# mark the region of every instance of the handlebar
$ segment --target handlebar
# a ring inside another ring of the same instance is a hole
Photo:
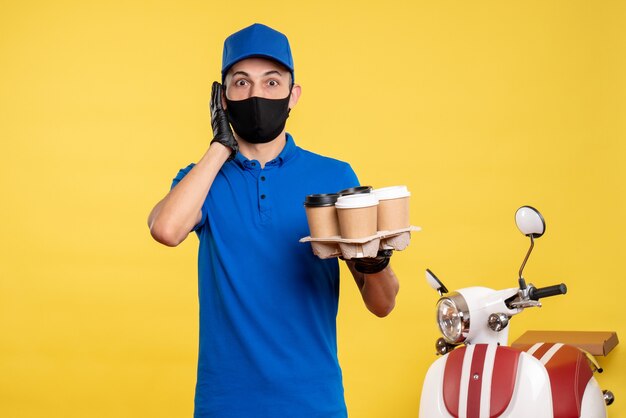
[[[560,284],[541,288],[531,288],[529,291],[529,296],[531,300],[538,300],[542,298],[565,294],[567,293],[567,286],[563,283]]]

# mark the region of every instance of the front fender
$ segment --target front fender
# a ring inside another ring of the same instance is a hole
[[[419,416],[423,418],[445,418],[477,416],[518,418],[539,417],[552,418],[552,403],[549,378],[546,370],[540,362],[527,353],[494,344],[478,344],[459,348],[437,360],[432,364],[427,373],[421,395]]]

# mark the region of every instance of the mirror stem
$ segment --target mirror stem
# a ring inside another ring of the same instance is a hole
[[[531,241],[531,244],[529,249],[524,259],[519,271],[519,284],[521,289],[526,289],[526,285],[525,281],[523,277],[523,271],[527,262],[528,259],[534,247],[534,239],[533,234],[529,234],[531,235],[528,235]]]

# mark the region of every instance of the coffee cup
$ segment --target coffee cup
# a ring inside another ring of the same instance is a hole
[[[311,238],[323,238],[336,237],[340,235],[339,225],[335,203],[339,195],[337,194],[314,194],[306,196],[304,204]]]
[[[377,216],[377,227],[378,231],[389,231],[407,228],[410,226],[409,211],[409,201],[410,193],[406,186],[392,186],[376,189],[372,191],[379,201]]]
[[[368,193],[359,193],[339,197],[335,204],[337,211],[339,221],[340,233],[342,238],[353,239],[371,236],[377,234],[377,212],[378,200],[375,195]]]

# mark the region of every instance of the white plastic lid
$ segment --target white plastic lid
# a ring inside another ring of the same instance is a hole
[[[393,186],[375,189],[371,192],[380,200],[385,200],[401,198],[409,197],[412,194],[408,191],[407,186],[401,185],[399,186]]]
[[[335,207],[339,209],[344,209],[359,208],[375,206],[379,203],[377,197],[371,193],[361,193],[363,194],[358,194],[343,196],[339,197],[335,203]]]

